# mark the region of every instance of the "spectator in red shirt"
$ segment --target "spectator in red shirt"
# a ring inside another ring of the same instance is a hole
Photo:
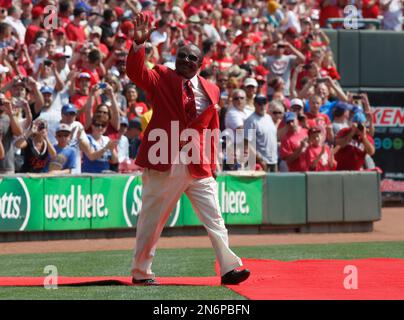
[[[248,63],[253,61],[257,61],[257,57],[256,56],[251,54],[252,45],[253,45],[252,41],[248,39],[245,39],[241,44],[240,51],[240,55],[238,61],[237,61],[239,65],[247,64]]]
[[[63,0],[59,2],[59,6],[58,17],[61,22],[60,26],[65,27],[70,23],[70,16],[73,14],[74,10],[73,2],[68,0]]]
[[[328,145],[324,143],[324,139],[322,136],[322,129],[317,126],[310,128],[308,132],[309,138],[309,145],[306,151],[306,165],[308,171],[332,171],[336,169],[336,163],[334,157],[333,152]]]
[[[129,122],[133,119],[138,118],[140,119],[141,116],[148,111],[147,105],[145,103],[137,101],[138,97],[138,94],[136,86],[132,84],[128,84],[124,89],[123,93],[126,98],[127,102],[127,115]]]
[[[371,135],[367,132],[366,123],[366,116],[360,111],[355,113],[352,119],[352,124],[350,128],[344,128],[339,131],[336,138],[336,144],[339,149],[336,153],[335,158],[337,162],[337,170],[359,170],[363,169],[366,155],[372,156],[375,152],[374,140]]]
[[[334,61],[333,55],[331,50],[327,50],[325,54],[324,55],[321,65],[322,71],[323,71],[334,80],[339,80],[341,79],[340,75],[337,70],[336,65]]]
[[[345,0],[318,0],[320,8],[320,24],[321,28],[326,26],[327,19],[332,18],[339,18],[343,17],[343,11],[342,9],[344,5]]]
[[[36,6],[34,7],[33,7],[31,12],[32,20],[28,27],[27,28],[25,36],[25,42],[27,46],[33,44],[36,38],[36,35],[38,31],[42,30],[42,26],[44,15],[44,10],[42,7]]]
[[[297,172],[306,170],[306,159],[305,152],[308,146],[308,139],[307,130],[299,126],[296,114],[293,112],[286,112],[284,119],[288,130],[287,132],[281,141],[280,154],[282,160],[286,161],[289,172]]]
[[[100,80],[105,74],[105,68],[103,64],[102,63],[102,59],[101,52],[97,49],[93,49],[89,52],[88,57],[88,62],[85,66],[81,68],[81,72],[85,72],[91,75],[91,85],[92,86],[100,82]]]
[[[234,44],[238,45],[242,44],[242,42],[246,40],[250,34],[252,25],[251,23],[251,19],[246,17],[242,19],[241,32],[235,39],[234,42]]]
[[[96,26],[94,26],[90,31],[90,39],[89,39],[94,45],[96,47],[100,50],[103,56],[103,60],[107,58],[109,54],[109,50],[107,46],[103,43],[101,42],[102,30],[100,27]]]
[[[77,120],[84,125],[86,124],[85,110],[85,106],[89,97],[91,78],[90,74],[83,72],[78,75],[78,87],[73,96],[71,97],[70,102],[75,105],[78,111],[78,115]],[[75,85],[75,81],[73,79],[72,84],[73,88],[70,90],[74,90]]]
[[[85,21],[86,19],[86,12],[84,8],[82,7],[76,7],[73,12],[74,19],[68,24],[66,28],[66,32],[67,38],[71,41],[82,43],[87,41],[86,34],[85,36],[84,28],[81,24],[81,21]]]
[[[216,45],[216,52],[212,57],[213,61],[217,62],[219,65],[219,70],[222,71],[229,69],[234,63],[234,59],[229,54],[227,50],[228,46],[227,42],[222,41],[218,41]]]
[[[379,1],[377,0],[362,0],[362,14],[363,18],[372,18],[377,19],[379,15]]]

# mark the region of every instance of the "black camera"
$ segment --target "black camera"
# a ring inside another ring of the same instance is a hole
[[[44,65],[47,66],[51,66],[52,65],[52,61],[48,59],[44,60]]]
[[[361,131],[363,131],[364,127],[362,123],[358,123],[357,128]]]

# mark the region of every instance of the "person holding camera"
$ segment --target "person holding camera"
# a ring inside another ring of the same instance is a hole
[[[37,73],[33,76],[38,82],[41,86],[45,86],[53,88],[55,92],[63,91],[65,85],[57,68],[55,62],[47,58],[41,63]]]
[[[0,161],[0,174],[11,174],[15,172],[15,155],[14,140],[14,136],[17,137],[23,134],[23,131],[16,118],[14,117],[11,102],[6,99],[5,98],[4,94],[0,94],[0,131],[2,135],[2,143],[4,150],[5,157]]]
[[[290,85],[291,71],[294,66],[305,61],[305,56],[291,44],[287,42],[278,41],[272,45],[269,56],[265,57],[265,65],[266,69],[270,71],[268,78],[268,84],[274,77],[278,76],[282,78],[285,84],[284,90],[284,94],[287,98],[290,94]],[[268,90],[268,95],[273,95],[273,89],[269,85]],[[289,55],[285,55],[285,50],[287,49],[293,54]]]
[[[366,117],[364,113],[359,111],[354,114],[352,119],[352,123],[350,127],[341,129],[336,136],[336,145],[340,147],[335,156],[337,163],[337,170],[360,170],[364,168],[366,155],[373,156],[375,152],[374,140],[368,132],[366,126]]]
[[[28,173],[40,173],[44,171],[50,159],[54,159],[57,154],[55,149],[49,139],[48,134],[47,126],[45,121],[38,119],[32,125],[31,129],[14,143],[17,148],[23,149],[23,164],[19,172]]]
[[[102,173],[111,170],[111,164],[118,164],[118,157],[116,149],[119,143],[119,140],[113,140],[108,137],[105,134],[108,124],[100,114],[96,114],[93,118],[91,124],[91,134],[87,135],[90,144],[91,154],[84,153],[83,156],[82,173]]]
[[[85,120],[84,127],[87,132],[92,129],[92,121],[93,117],[98,115],[102,117],[102,121],[107,122],[107,135],[117,137],[120,126],[119,113],[119,109],[115,93],[111,85],[107,83],[103,82],[92,87],[90,96],[86,104],[85,109]],[[101,95],[106,95],[104,96],[109,100],[105,103],[98,103],[101,99]],[[94,107],[95,105],[95,110],[93,113]]]
[[[35,111],[38,115],[37,119],[41,119],[47,122],[49,130],[49,138],[53,145],[56,143],[55,130],[61,118],[60,111],[61,113],[61,107],[56,101],[54,94],[54,90],[52,87],[44,86],[40,89],[43,98],[43,102],[42,107],[39,103],[35,105]]]
[[[78,111],[78,119],[84,126],[86,123],[85,113],[86,109],[85,107],[90,96],[91,79],[91,75],[86,72],[80,72],[74,71],[70,85],[69,91],[71,95],[70,96],[70,102],[75,105]],[[77,87],[75,86],[77,81]]]

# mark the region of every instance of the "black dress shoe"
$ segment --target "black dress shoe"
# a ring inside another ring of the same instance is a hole
[[[250,271],[248,269],[238,270],[233,270],[227,273],[221,277],[221,283],[224,284],[238,284],[246,280],[247,280],[250,275]]]
[[[154,279],[145,279],[137,280],[134,278],[132,278],[132,282],[134,285],[143,286],[157,286],[160,284]]]

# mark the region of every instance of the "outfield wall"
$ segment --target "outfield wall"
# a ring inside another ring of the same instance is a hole
[[[241,228],[251,226],[277,227],[296,226],[304,230],[310,230],[309,226],[323,224],[343,226],[358,222],[371,223],[381,218],[380,176],[374,172],[292,173],[264,174],[256,173],[237,172],[218,176],[218,197],[223,216],[227,225]],[[53,177],[16,176],[0,178],[0,233],[20,233],[52,231],[127,229],[134,228],[141,208],[141,175],[83,175],[79,176]],[[196,227],[201,226],[187,197],[183,194],[167,223],[167,227]]]

